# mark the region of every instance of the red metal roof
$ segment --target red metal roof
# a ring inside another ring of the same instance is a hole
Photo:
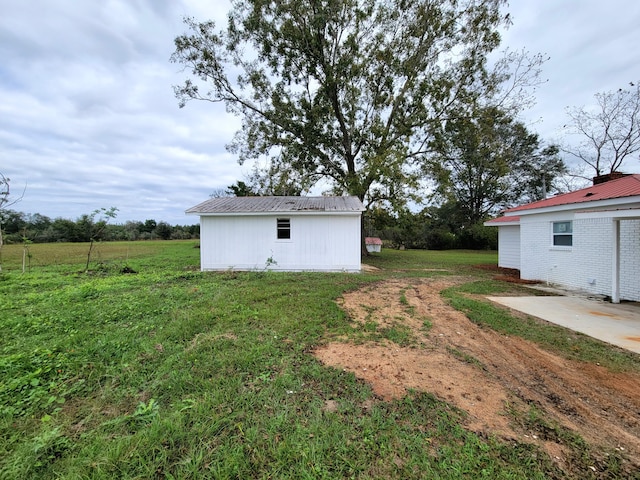
[[[513,216],[503,216],[495,218],[484,223],[487,225],[490,224],[492,225],[497,224],[508,223],[512,222],[514,223],[518,223],[520,219],[520,216],[515,215]]]
[[[506,210],[507,213],[534,209],[551,207],[571,204],[575,204],[635,196],[640,196],[640,174],[630,175],[569,193],[563,194]]]
[[[365,237],[365,244],[368,245],[382,245],[382,242],[380,238],[376,237]]]

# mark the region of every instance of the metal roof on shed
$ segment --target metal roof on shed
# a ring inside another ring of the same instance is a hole
[[[212,198],[186,210],[186,214],[198,214],[202,215],[213,214],[275,213],[316,212],[364,212],[364,206],[358,197],[349,196],[339,197],[320,196],[316,197],[288,196],[273,196],[267,197],[257,196],[255,197],[228,197]]]
[[[366,237],[365,240],[365,244],[368,245],[382,245],[383,243],[381,239],[377,237]]]

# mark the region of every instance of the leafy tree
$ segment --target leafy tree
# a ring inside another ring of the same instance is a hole
[[[144,231],[144,224],[139,221],[127,221],[124,226],[125,234],[125,239],[130,240],[136,240],[140,237],[140,233]]]
[[[27,225],[27,221],[24,213],[15,211],[13,210],[5,209],[2,215],[3,215],[2,219],[4,234],[9,235],[18,233],[24,229]]]
[[[82,237],[78,231],[78,227],[77,223],[71,220],[59,217],[54,219],[51,225],[52,235],[52,241],[73,242],[77,242],[81,241]]]
[[[435,181],[435,196],[453,208],[451,217],[458,225],[469,227],[480,223],[490,215],[525,198],[539,198],[543,184],[551,187],[554,178],[564,171],[564,165],[557,155],[557,147],[541,148],[538,136],[527,131],[526,127],[499,108],[489,106],[478,108],[473,116],[460,116],[444,123],[432,143],[434,152],[428,162],[426,171]]]
[[[266,172],[271,179],[288,176],[303,189],[322,180],[335,192],[356,195],[368,205],[387,199],[401,205],[415,194],[421,175],[420,163],[425,159],[434,128],[447,116],[456,103],[481,96],[497,96],[500,84],[510,79],[506,93],[521,92],[522,79],[535,70],[536,61],[525,63],[521,55],[515,71],[508,71],[508,62],[498,62],[499,68],[491,73],[486,66],[486,56],[498,47],[500,40],[498,29],[509,20],[501,15],[502,0],[235,0],[225,30],[218,30],[212,21],[185,20],[191,32],[176,38],[172,61],[181,64],[195,77],[174,88],[181,107],[193,99],[224,103],[228,111],[242,117],[242,128],[229,146],[241,162],[267,158]]]
[[[521,203],[527,203],[544,199],[551,193],[565,193],[570,190],[567,190],[564,183],[565,179],[563,175],[568,173],[566,165],[559,155],[560,149],[559,145],[549,145],[536,152],[531,158],[525,158],[516,165],[516,170],[518,177],[518,185],[522,186],[515,191],[521,191],[521,197],[515,201]]]
[[[226,193],[232,196],[240,197],[249,196],[254,196],[257,194],[252,187],[248,185],[243,181],[238,181],[227,188]]]
[[[12,199],[10,197],[11,193],[10,188],[10,179],[0,172],[0,273],[2,270],[2,265],[1,256],[2,248],[4,243],[3,238],[3,224],[5,223],[7,214],[8,213],[7,208],[19,202],[24,194],[24,190],[20,197]]]
[[[153,219],[146,219],[141,230],[141,232],[143,232],[150,233],[154,231],[157,225],[157,222]]]
[[[88,229],[87,233],[89,237],[89,248],[87,256],[87,260],[85,268],[85,272],[88,272],[91,256],[95,241],[100,240],[102,235],[104,232],[109,221],[117,216],[117,207],[108,208],[102,207],[102,208],[95,210],[90,215],[84,215],[82,219],[82,224],[86,225]]]
[[[565,126],[570,134],[577,136],[582,140],[575,146],[565,147],[565,151],[585,164],[592,169],[596,176],[617,171],[621,168],[624,162],[630,158],[639,159],[637,154],[640,150],[640,83],[630,83],[630,90],[620,89],[614,92],[599,93],[595,95],[596,103],[592,108],[585,107],[568,109],[569,123]]]
[[[155,232],[158,237],[163,240],[167,240],[171,238],[172,231],[172,227],[167,223],[162,221],[158,223],[156,227]]]
[[[277,164],[271,164],[264,168],[261,168],[256,164],[248,178],[251,190],[255,195],[268,196],[298,196],[309,192],[312,186],[312,182],[305,178],[304,173],[290,169],[280,169]]]
[[[52,222],[50,218],[46,216],[37,213],[31,214],[25,216],[28,227],[36,232],[42,232],[50,226]]]

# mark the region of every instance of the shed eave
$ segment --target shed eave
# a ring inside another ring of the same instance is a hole
[[[272,216],[270,217],[279,216],[361,216],[363,211],[314,211],[310,210],[306,211],[302,211],[280,211],[258,212],[186,212],[186,214],[193,215],[198,215],[202,217],[236,217],[240,216],[244,217],[253,216]]]

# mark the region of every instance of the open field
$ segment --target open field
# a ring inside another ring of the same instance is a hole
[[[0,282],[0,479],[138,478],[633,478],[639,466],[637,393],[640,386],[640,358],[580,335],[496,308],[482,298],[488,294],[522,294],[523,286],[492,280],[492,272],[471,265],[496,263],[496,252],[448,252],[386,251],[365,261],[379,269],[365,274],[199,272],[196,241],[99,243],[88,273],[83,273],[87,244],[32,245],[30,270],[22,274],[22,245],[4,246]],[[575,369],[604,385],[570,385],[578,400],[601,402],[588,388],[607,395],[612,407],[600,425],[608,434],[587,432],[581,411],[563,410],[562,371]],[[380,360],[387,355],[405,359],[393,369]],[[551,373],[559,377],[545,383],[546,363],[561,366]],[[510,343],[522,356],[519,364],[506,356]],[[451,380],[458,371],[471,382],[463,388]],[[626,383],[630,393],[610,385],[612,378]],[[542,390],[539,397],[529,390],[529,377]],[[626,399],[629,419],[625,419],[619,403]],[[416,379],[432,376],[433,384]]]

